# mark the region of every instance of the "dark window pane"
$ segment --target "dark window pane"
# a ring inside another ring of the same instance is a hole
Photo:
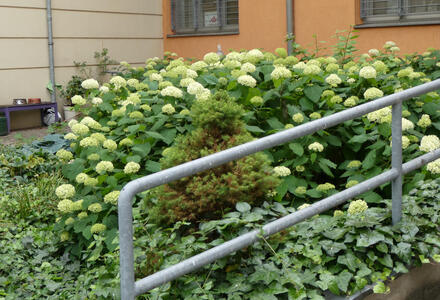
[[[407,9],[408,13],[435,13],[440,11],[440,0],[408,0],[408,7]]]
[[[226,24],[231,25],[238,25],[239,18],[238,7],[238,0],[227,0],[226,3]]]

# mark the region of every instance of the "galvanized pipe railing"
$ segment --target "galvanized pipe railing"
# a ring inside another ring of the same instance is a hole
[[[132,199],[138,193],[215,167],[246,156],[322,130],[388,106],[392,105],[392,169],[315,203],[309,207],[291,214],[265,225],[262,229],[263,235],[268,236],[276,233],[308,218],[339,205],[356,196],[392,180],[392,207],[393,225],[401,220],[402,186],[402,176],[440,157],[440,149],[424,155],[402,165],[402,130],[401,126],[402,102],[421,95],[440,89],[440,79],[410,89],[375,100],[293,128],[192,161],[131,181],[121,191],[118,202],[118,214],[120,245],[120,261],[121,299],[130,300],[136,296],[197,269],[218,259],[224,257],[257,241],[261,231],[253,231],[238,237],[149,276],[135,282],[134,269],[132,209]]]

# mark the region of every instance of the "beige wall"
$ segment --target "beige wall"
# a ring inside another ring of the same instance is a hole
[[[55,73],[56,83],[65,84],[76,71],[73,61],[85,61],[92,66],[97,63],[93,56],[95,51],[99,51],[105,48],[109,48],[109,56],[116,61],[126,61],[132,64],[143,64],[146,58],[161,55],[163,51],[162,32],[162,0],[52,0]],[[49,68],[46,14],[46,0],[1,0],[0,8],[0,105],[12,103],[12,98],[23,98],[38,97],[45,101],[50,101],[50,96],[45,88],[49,80]],[[39,111],[17,112],[12,117],[12,129],[40,126]],[[62,100],[57,98],[59,106],[62,111]]]

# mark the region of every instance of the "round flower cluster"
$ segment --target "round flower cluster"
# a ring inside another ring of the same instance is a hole
[[[189,84],[187,88],[187,92],[192,95],[196,95],[201,93],[203,92],[205,88],[204,89],[203,85],[198,82],[193,82]]]
[[[374,67],[370,66],[366,66],[362,68],[361,69],[359,72],[359,76],[364,78],[367,79],[376,78],[377,74],[377,73]]]
[[[98,179],[90,177],[87,177],[84,182],[84,185],[87,186],[96,186],[98,183]]]
[[[316,189],[317,191],[326,192],[330,190],[335,189],[335,186],[333,184],[326,182],[328,183],[320,184],[316,187]]]
[[[431,124],[431,120],[429,115],[425,114],[423,114],[417,123],[417,125],[423,128],[426,128],[430,126]]]
[[[366,100],[379,98],[384,96],[383,92],[380,89],[376,88],[372,87],[374,88],[369,88],[365,91],[363,95]]]
[[[339,76],[335,74],[332,74],[327,77],[326,77],[325,81],[329,84],[333,86],[337,86],[338,84],[342,83],[342,81],[340,77]]]
[[[102,211],[102,207],[101,204],[97,203],[94,203],[88,206],[88,210],[95,213],[98,213]]]
[[[60,237],[60,241],[63,242],[68,241],[70,236],[69,237],[69,232],[65,231],[61,233]]]
[[[422,151],[426,152],[430,152],[439,148],[440,148],[440,139],[435,135],[427,135],[422,138],[419,149]]]
[[[73,158],[73,154],[71,152],[64,149],[60,149],[60,150],[56,152],[56,156],[61,159],[65,161],[68,161],[72,159]]]
[[[311,144],[308,147],[309,150],[316,152],[322,152],[324,150],[324,146],[318,142],[315,142]]]
[[[433,174],[440,174],[440,159],[438,159],[434,161],[427,164],[427,170]]]
[[[109,90],[110,89],[106,86],[101,86],[99,89],[100,92],[104,94],[108,92]]]
[[[387,49],[392,47],[396,46],[396,43],[392,41],[387,41],[384,45],[383,47]]]
[[[117,148],[117,143],[114,141],[110,139],[106,139],[103,143],[103,147],[111,151],[118,149]]]
[[[80,122],[80,124],[85,125],[93,129],[99,130],[100,128],[101,130],[101,125],[97,121],[90,117],[86,116]]]
[[[55,193],[59,199],[64,199],[70,198],[75,195],[75,187],[69,184],[63,184],[56,188]]]
[[[120,193],[120,191],[112,191],[104,196],[104,202],[106,203],[113,204],[113,205],[117,204]]]
[[[290,175],[291,173],[290,169],[284,166],[276,166],[278,167],[274,167],[273,171],[276,176],[280,177],[284,177]]]
[[[103,103],[103,100],[102,99],[98,97],[94,97],[92,100],[92,104],[95,105],[99,105]]]
[[[123,77],[119,76],[115,76],[111,78],[109,82],[111,84],[113,84],[116,90],[120,89],[121,87],[125,87],[127,83],[126,84],[126,80]]]
[[[349,78],[348,80],[347,78],[347,83],[352,84],[356,82],[357,81],[353,78]]]
[[[388,70],[388,68],[385,63],[379,60],[373,63],[373,67],[375,68],[377,72],[386,73]]]
[[[183,92],[178,88],[173,86],[169,86],[161,90],[161,95],[164,96],[170,96],[176,98],[182,98],[183,96]]]
[[[93,79],[86,79],[88,80],[84,80],[81,84],[82,88],[87,89],[97,89],[99,88],[99,84],[97,80]]]
[[[409,120],[405,118],[402,118],[402,131],[405,131],[414,129],[414,123]]]
[[[299,113],[295,113],[292,117],[292,120],[296,123],[302,123],[304,121],[304,117],[303,114]]]
[[[342,97],[341,97],[337,95],[335,96],[334,96],[330,99],[330,103],[335,104],[341,103],[343,101]]]
[[[350,161],[347,166],[348,169],[354,169],[360,167],[362,165],[361,161],[357,160],[352,160],[354,161]]]
[[[204,69],[208,66],[204,61],[198,61],[194,63],[189,67],[194,71],[200,71]]]
[[[97,140],[97,141],[101,143],[105,141],[106,139],[106,137],[101,133],[92,133],[90,137]]]
[[[180,111],[179,114],[184,116],[189,115],[190,115],[190,111],[188,109],[184,109]]]
[[[335,72],[337,72],[339,69],[339,65],[335,63],[331,63],[327,65],[325,70],[330,73]]]
[[[119,146],[129,146],[133,145],[133,141],[129,138],[125,138],[119,142]]]
[[[100,159],[100,158],[99,154],[95,153],[91,153],[93,154],[88,155],[87,159],[92,161],[96,161]]]
[[[335,95],[335,92],[331,90],[324,90],[321,95],[321,97],[325,98],[327,97],[331,97]]]
[[[278,66],[272,71],[271,76],[272,79],[289,78],[292,76],[291,71],[286,68],[287,67],[282,66]]]
[[[140,166],[138,163],[134,162],[129,162],[125,165],[124,169],[124,173],[127,174],[131,174],[139,172]]]
[[[299,165],[295,167],[295,170],[298,172],[304,172],[305,171],[305,167],[301,165]]]
[[[144,104],[140,106],[141,109],[145,111],[149,111],[147,112],[151,111],[151,107],[147,104]]]
[[[250,103],[256,106],[260,106],[264,103],[264,99],[262,97],[258,96],[255,96],[250,99]]]
[[[359,98],[355,96],[352,96],[348,98],[343,102],[344,106],[348,107],[352,107],[356,105],[358,100],[359,100]]]
[[[380,53],[378,49],[373,49],[375,48],[371,49],[368,51],[369,55],[374,56],[378,56]]]
[[[173,114],[175,112],[175,108],[170,104],[167,104],[162,107],[162,112],[169,115]]]
[[[156,81],[160,82],[164,79],[163,78],[160,74],[156,73],[152,73],[151,75],[150,73],[149,79],[152,81]]]
[[[82,105],[86,104],[86,100],[81,96],[80,95],[76,95],[71,98],[72,105],[73,104],[78,105]]]
[[[358,184],[359,182],[356,180],[349,180],[345,186],[347,188],[349,188]]]
[[[184,78],[180,80],[180,83],[179,83],[181,87],[183,87],[187,88],[189,85],[190,84],[196,81],[192,78],[187,77],[189,78]]]
[[[298,63],[294,65],[293,64],[293,68],[303,70],[305,69],[306,65],[304,62],[300,62]]]
[[[257,49],[253,49],[244,54],[244,59],[245,61],[253,63],[256,63],[263,59],[264,59],[264,54],[259,50]]]
[[[344,212],[340,210],[335,210],[333,216],[335,217],[339,217],[344,216]]]
[[[82,219],[87,217],[88,216],[87,212],[81,212],[77,215],[79,219]]]
[[[83,183],[90,177],[85,173],[79,173],[76,177],[75,179],[77,183]]]
[[[406,149],[410,144],[410,139],[406,136],[402,136],[402,149]]]
[[[390,107],[386,107],[369,113],[368,112],[367,117],[370,122],[376,122],[383,123],[387,120],[388,116],[391,116],[391,112],[392,112]]]
[[[220,59],[220,58],[217,53],[212,52],[208,52],[210,53],[205,54],[203,60],[208,64],[213,64],[217,63]]]
[[[142,112],[138,111],[134,111],[130,113],[129,116],[132,119],[142,119],[144,116]]]
[[[306,208],[310,206],[310,204],[306,203],[305,203],[301,205],[297,208],[297,210],[301,210]]]
[[[245,72],[250,73],[255,72],[256,68],[254,64],[247,62],[245,63],[241,66],[241,70]]]
[[[316,75],[320,73],[321,72],[321,68],[318,66],[314,64],[307,64],[304,69],[303,72],[305,75]]]
[[[72,201],[68,199],[64,199],[59,202],[57,206],[58,210],[62,212],[63,213],[68,213],[73,211],[73,203]]]
[[[95,223],[97,224],[92,225],[90,229],[90,230],[92,234],[95,233],[100,233],[106,230],[106,226],[105,225],[100,223]]]
[[[247,86],[253,88],[256,86],[256,81],[252,76],[248,75],[242,75],[238,77],[237,82],[242,85],[245,86]]]
[[[224,66],[229,69],[235,69],[241,67],[241,63],[239,61],[235,60],[225,60],[224,62]],[[243,70],[243,71],[247,72],[244,70]]]
[[[80,146],[83,147],[95,147],[99,146],[99,141],[94,138],[90,137],[86,137],[80,141]]]
[[[357,200],[350,202],[349,207],[347,210],[348,214],[352,215],[361,213],[367,210],[368,208],[368,206],[366,202],[360,199],[358,200]]]
[[[314,112],[312,113],[308,116],[312,119],[319,119],[321,118],[321,114],[317,112]]]
[[[109,172],[113,171],[114,167],[111,161],[101,161],[96,165],[95,169],[98,174],[104,174],[105,172]]]
[[[64,139],[69,140],[76,140],[78,138],[77,135],[76,135],[73,133],[67,133],[64,137]]]
[[[413,72],[414,74],[414,71],[412,67],[407,67],[407,68],[399,70],[397,74],[398,77],[400,78],[405,77],[409,77]]]
[[[74,222],[74,218],[70,217],[65,220],[65,225],[68,225],[66,226],[73,224]]]
[[[298,186],[295,190],[294,192],[297,194],[302,195],[306,193],[307,191],[306,187],[304,186]]]
[[[131,87],[137,87],[135,86],[139,84],[139,81],[138,80],[134,78],[131,78],[127,80],[127,85]]]

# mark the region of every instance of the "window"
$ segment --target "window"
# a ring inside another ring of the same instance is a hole
[[[361,17],[365,25],[373,24],[378,25],[388,25],[392,26],[399,25],[440,23],[440,0],[361,0]]]
[[[238,0],[171,0],[171,11],[172,29],[175,34],[209,34],[216,33],[229,34],[238,33],[238,16]]]

